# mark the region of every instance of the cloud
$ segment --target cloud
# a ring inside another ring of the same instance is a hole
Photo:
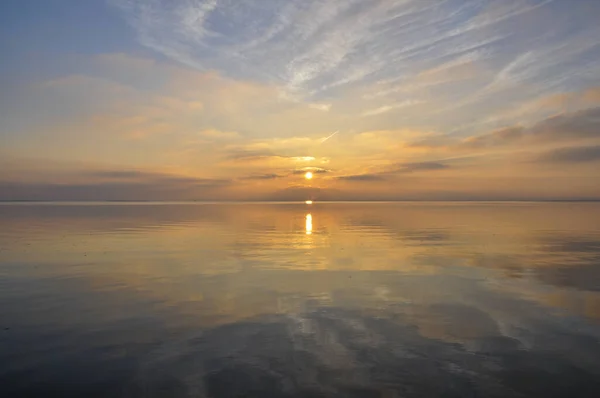
[[[222,131],[215,129],[207,129],[199,132],[198,135],[204,138],[218,140],[232,140],[240,138],[240,134],[236,132],[230,131]]]
[[[291,157],[291,159],[297,162],[308,162],[315,161],[315,157],[311,156],[295,156]]]
[[[521,141],[525,141],[543,143],[567,141],[574,141],[579,139],[600,138],[600,107],[597,107],[558,115],[547,118],[540,121],[527,128],[520,126],[514,126],[503,129],[484,135],[465,140],[462,144],[468,146],[474,143],[486,144],[486,146],[498,146],[507,145]]]
[[[520,126],[513,126],[494,131],[490,133],[465,139],[461,144],[461,146],[469,148],[479,148],[499,146],[506,145],[519,140],[523,138],[524,128]]]
[[[337,177],[337,179],[345,181],[360,182],[376,182],[385,181],[386,177],[382,174],[358,174],[356,175],[351,175],[341,176]]]
[[[92,163],[54,162],[33,159],[13,161],[1,162],[3,172],[0,176],[0,200],[164,200],[201,199],[208,194],[213,198],[221,196],[235,184],[232,178],[213,178],[158,170],[96,165]]]
[[[320,189],[310,189],[297,179],[308,169],[265,168],[261,167],[249,172],[246,166],[242,171],[237,171],[228,178],[209,178],[181,173],[113,167],[95,168],[85,164],[55,165],[43,163],[33,164],[29,168],[5,162],[3,158],[0,180],[0,200],[253,200],[306,200],[308,194],[318,200],[477,200],[600,198],[600,187],[595,173],[574,176],[567,174],[550,178],[517,170],[518,174],[494,175],[488,168],[470,167],[468,175],[463,173],[464,168],[443,168],[455,160],[411,162],[373,166],[368,173],[339,175],[340,170],[309,170],[332,177],[320,178],[316,181]],[[365,190],[363,184],[371,184],[370,189]],[[298,186],[289,186],[298,181]]]
[[[384,105],[380,107],[368,110],[362,113],[361,116],[366,117],[379,115],[394,110],[414,105],[422,103],[424,101],[410,100],[405,101],[388,105]]]
[[[594,146],[590,146],[568,147],[556,149],[542,153],[537,159],[538,162],[559,163],[582,163],[600,161],[600,145],[596,145]]]
[[[239,178],[242,180],[271,180],[281,178],[285,178],[292,175],[302,175],[309,171],[315,174],[321,174],[330,173],[331,171],[326,169],[315,167],[305,167],[300,169],[296,169],[289,172],[280,174],[274,173],[258,174],[246,176]]]
[[[600,10],[600,2],[573,5],[543,0],[510,0],[495,2],[476,0],[423,1],[419,0],[291,0],[287,1],[161,0],[109,0],[147,50],[145,58],[122,54],[81,55],[55,78],[27,92],[6,93],[10,107],[0,109],[4,152],[66,160],[84,160],[104,164],[108,152],[112,163],[126,165],[125,172],[91,176],[99,184],[163,184],[167,186],[264,187],[291,183],[299,178],[282,179],[306,171],[303,167],[326,167],[323,178],[313,182],[321,186],[340,183],[350,193],[353,181],[410,180],[410,184],[381,184],[382,190],[368,194],[399,198],[410,189],[432,192],[443,185],[448,197],[488,179],[499,188],[492,194],[504,197],[525,185],[520,178],[531,178],[537,188],[555,192],[560,188],[546,186],[561,168],[537,167],[523,160],[568,158],[558,149],[599,144],[598,89],[590,86],[600,78],[600,29],[594,18]],[[138,175],[128,170],[136,167],[172,171],[174,175]],[[580,194],[592,195],[596,185],[582,181]],[[203,176],[208,181],[186,181],[187,176]],[[575,158],[586,159],[591,156],[580,151]],[[472,158],[456,167],[457,158]],[[265,184],[243,182],[255,180]]]
[[[283,189],[277,190],[274,192],[270,192],[260,199],[266,200],[281,201],[303,201],[310,197],[313,200],[320,200],[324,201],[331,200],[339,200],[344,198],[344,194],[334,189],[325,189],[313,187],[298,187],[294,186]]]
[[[135,30],[142,44],[174,60],[201,70],[219,70],[237,78],[271,82],[283,88],[289,95],[304,98],[319,98],[340,88],[361,87],[380,81],[394,82],[417,76],[425,70],[443,74],[454,67],[487,59],[486,66],[491,69],[484,80],[477,80],[468,92],[480,94],[488,86],[505,89],[508,84],[541,82],[551,85],[578,81],[579,74],[598,65],[598,58],[591,52],[598,42],[593,17],[596,7],[569,9],[568,20],[559,8],[550,8],[551,0],[543,0],[535,2],[511,0],[499,6],[477,0],[449,1],[431,3],[418,0],[397,0],[364,2],[353,0],[294,0],[273,3],[256,0],[246,1],[242,4],[221,1],[111,0]],[[561,34],[545,35],[543,28],[549,19],[553,19],[553,28]],[[562,72],[576,56],[580,63],[566,76]],[[443,76],[436,76],[434,80],[445,80]],[[469,74],[456,76],[462,80]],[[575,20],[579,29],[572,29]]]
[[[594,87],[587,90],[583,93],[582,98],[585,101],[589,103],[595,104],[596,103],[600,103],[600,87]]]
[[[405,173],[419,171],[429,171],[449,169],[448,165],[443,163],[437,162],[415,162],[413,163],[405,163],[400,165],[394,172],[401,173]]]
[[[65,184],[30,183],[0,182],[0,200],[37,200],[60,201],[101,201],[106,200],[111,201],[118,200],[137,201],[160,200],[208,200],[222,197],[217,188],[222,185],[205,185],[169,184],[131,183],[93,183],[85,184],[81,183]]]
[[[230,149],[226,154],[226,158],[236,161],[248,161],[261,160],[271,158],[279,158],[280,156],[275,154],[269,150],[262,150],[240,149]]]
[[[473,150],[498,148],[517,145],[527,145],[532,146],[544,144],[600,139],[600,106],[573,112],[569,112],[549,117],[539,121],[528,127],[521,125],[509,126],[483,134],[460,139],[447,135],[438,135],[407,144],[408,147],[430,149]]]
[[[232,181],[228,179],[200,178],[153,172],[134,170],[91,170],[81,172],[77,175],[66,176],[72,181],[57,182],[29,181],[31,182],[0,181],[0,200],[144,200],[169,200],[217,198],[222,194],[221,190],[231,185]]]
[[[309,106],[310,108],[318,110],[325,112],[329,111],[331,108],[332,104],[316,103],[313,103],[309,104]]]
[[[83,171],[78,174],[92,183],[104,183],[109,182],[113,183],[152,184],[163,186],[192,186],[197,187],[199,186],[212,187],[227,185],[231,183],[231,179],[209,178],[204,178],[178,175],[156,172],[137,170],[93,170],[91,171]]]
[[[530,130],[531,135],[539,139],[555,139],[568,140],[578,138],[600,138],[600,107],[596,107],[579,111],[573,113],[560,115],[548,118],[534,125]]]
[[[338,130],[323,138],[322,138],[320,142],[321,144],[327,141],[336,135],[339,131],[340,130]]]
[[[292,171],[292,174],[304,174],[307,172],[311,172],[315,174],[323,174],[328,173],[331,171],[326,169],[317,167],[303,167],[305,168],[297,169]]]
[[[264,180],[272,180],[285,177],[284,175],[274,174],[275,173],[271,174],[266,174],[254,175],[246,176],[239,178],[242,180],[259,180],[257,181]]]
[[[356,182],[376,182],[387,181],[394,178],[396,176],[408,173],[424,171],[429,171],[444,170],[450,168],[449,165],[439,162],[414,162],[410,163],[404,163],[398,164],[392,167],[386,167],[380,172],[369,173],[341,176],[337,177],[338,180]]]
[[[225,158],[233,161],[236,163],[249,163],[270,162],[291,163],[309,163],[317,160],[314,156],[292,156],[277,154],[270,150],[266,149],[256,149],[236,148],[225,151]],[[323,162],[323,158],[318,161]]]
[[[103,170],[101,171],[90,171],[82,173],[87,177],[94,179],[99,179],[124,180],[135,180],[141,177],[148,177],[149,174],[138,171],[128,170]],[[156,177],[156,174],[152,173],[149,176]]]

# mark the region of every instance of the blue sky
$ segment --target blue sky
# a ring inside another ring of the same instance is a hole
[[[600,163],[600,24],[600,2],[589,0],[372,0],[201,0],[8,1],[0,5],[0,49],[4,59],[0,68],[0,139],[4,165],[0,180],[4,198],[65,198],[69,195],[117,199],[255,199],[312,197],[388,199],[417,198],[600,198]],[[303,180],[302,171],[316,171],[314,180]]]

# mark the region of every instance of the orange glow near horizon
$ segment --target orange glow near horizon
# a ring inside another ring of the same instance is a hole
[[[311,200],[307,200],[304,202],[308,205],[310,205],[314,202]]]

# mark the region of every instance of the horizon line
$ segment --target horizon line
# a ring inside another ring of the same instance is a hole
[[[481,203],[578,203],[587,202],[589,203],[600,202],[600,198],[595,198],[591,199],[425,199],[362,200],[312,200],[312,204],[307,204],[305,200],[0,200],[0,205],[9,204],[114,204],[206,204],[304,204],[308,206],[314,205],[320,203],[327,203],[331,204],[342,203],[443,203],[472,203],[476,202]]]

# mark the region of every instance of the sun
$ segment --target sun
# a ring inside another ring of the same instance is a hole
[[[304,174],[306,175],[304,175],[307,180],[311,180],[313,177],[313,173],[309,171]]]

